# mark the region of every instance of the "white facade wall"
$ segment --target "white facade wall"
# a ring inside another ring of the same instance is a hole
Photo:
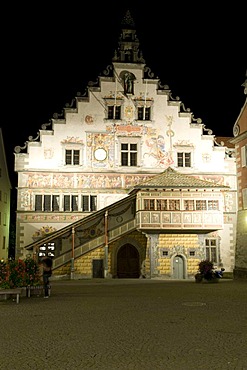
[[[137,184],[141,179],[140,175],[150,176],[160,173],[170,166],[184,174],[195,175],[203,179],[230,186],[231,190],[225,196],[225,202],[224,206],[226,223],[224,229],[219,231],[221,254],[227,269],[232,270],[234,263],[234,245],[236,218],[236,172],[235,159],[227,157],[225,147],[216,146],[214,142],[215,136],[204,130],[204,123],[192,121],[192,113],[184,112],[179,101],[169,100],[169,93],[159,90],[156,79],[143,80],[143,65],[128,64],[119,66],[116,62],[115,70],[118,77],[125,69],[135,74],[134,95],[124,95],[122,84],[112,78],[100,78],[101,83],[100,87],[89,89],[89,97],[77,98],[77,107],[65,109],[65,117],[60,119],[52,119],[52,125],[45,130],[40,129],[40,140],[28,143],[27,154],[19,153],[15,154],[15,167],[18,173],[17,238],[17,249],[20,256],[24,251],[24,247],[32,242],[35,234],[40,228],[48,226],[57,230],[83,217],[83,213],[77,212],[66,216],[61,212],[55,215],[49,214],[35,215],[35,194],[75,194],[97,194],[97,208],[100,209],[117,201],[128,195],[126,175],[133,175],[129,187]],[[121,138],[138,138],[140,143],[139,158],[139,163],[137,167],[121,167],[119,142]],[[111,99],[121,99],[122,109],[121,121],[108,120],[105,101]],[[139,99],[151,102],[151,121],[137,121],[135,101]],[[65,166],[65,148],[81,148],[81,164],[77,166]],[[106,160],[101,162],[94,159],[93,150],[95,149],[93,141],[97,139],[99,134],[103,135],[101,146],[105,147],[108,154]],[[177,151],[192,153],[192,167],[177,167]],[[91,185],[87,185],[85,178],[90,178]],[[80,183],[82,175],[84,180]]]

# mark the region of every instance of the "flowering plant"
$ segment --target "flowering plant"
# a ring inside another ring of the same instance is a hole
[[[11,260],[7,262],[1,261],[0,264],[0,288],[5,288],[3,289],[21,287],[31,285],[41,285],[42,283],[40,278],[39,269],[38,263],[30,257],[28,257],[24,260],[19,259],[17,260]]]
[[[209,272],[213,269],[214,265],[213,262],[212,262],[208,260],[203,260],[198,264],[200,273],[205,274]]]
[[[8,267],[7,263],[1,260],[0,263],[0,287],[4,288],[8,288],[9,287],[8,278]]]

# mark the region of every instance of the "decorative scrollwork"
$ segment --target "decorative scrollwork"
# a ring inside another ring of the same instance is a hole
[[[185,108],[185,107],[184,103],[181,103],[180,106],[182,107],[184,112],[190,112],[190,108]]]
[[[172,96],[172,94],[170,91],[169,96],[169,100],[178,101],[180,101],[180,97],[178,96],[177,95],[174,99]]]
[[[147,73],[149,78],[153,78],[154,76],[154,74],[149,67],[145,67],[144,69],[144,73]]]
[[[195,123],[201,124],[202,123],[202,119],[200,118],[196,118],[198,119],[194,118],[194,117],[193,113],[191,117],[192,121],[193,122],[197,122]]]
[[[88,96],[88,87],[87,89],[86,87],[84,93],[80,96],[84,97]]]
[[[23,150],[27,148],[27,143],[29,142],[26,141],[24,146],[23,147],[19,146],[17,146],[14,148],[14,152],[16,153],[20,153],[22,149]]]
[[[206,125],[204,124],[202,127],[204,131],[205,131],[209,134],[207,135],[212,135],[213,133],[214,132],[210,129],[206,129]]]
[[[29,142],[37,141],[39,139],[40,135],[40,134],[38,131],[37,134],[36,138],[33,138],[33,136],[29,136],[28,139]]]
[[[91,81],[88,82],[88,86],[91,87],[100,85],[99,84],[99,80],[97,77],[97,80],[95,82]]]
[[[64,112],[63,111],[59,114],[60,113],[54,113],[53,116],[54,119],[58,119],[64,116]]]
[[[169,90],[169,86],[167,85],[161,85],[161,81],[159,79],[158,84],[159,88],[165,90]]]
[[[217,142],[217,138],[214,138],[214,142],[217,146],[221,146],[221,147],[225,145],[224,141],[222,141],[219,143]]]
[[[103,75],[108,76],[110,75],[110,73],[113,69],[112,65],[108,65],[104,71],[103,70]]]
[[[41,125],[41,129],[44,130],[46,130],[47,126],[50,126],[51,124],[51,120],[49,123],[45,123]]]
[[[75,100],[76,99],[72,99],[71,102],[72,103],[66,103],[65,107],[68,108],[72,108],[74,106]]]

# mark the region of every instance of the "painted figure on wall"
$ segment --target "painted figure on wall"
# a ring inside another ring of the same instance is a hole
[[[152,157],[157,160],[156,161],[156,166],[166,167],[173,163],[173,159],[168,151],[166,151],[165,144],[165,140],[163,136],[162,135],[158,135],[158,137],[150,137],[146,140],[146,144],[149,149],[149,152],[144,154],[144,156]]]
[[[133,94],[133,83],[134,79],[132,74],[128,72],[127,71],[124,75],[124,93],[127,94]]]

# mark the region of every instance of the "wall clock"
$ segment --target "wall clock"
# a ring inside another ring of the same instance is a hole
[[[96,160],[100,161],[104,161],[107,157],[107,153],[105,149],[103,148],[97,148],[94,152],[94,156]]]

